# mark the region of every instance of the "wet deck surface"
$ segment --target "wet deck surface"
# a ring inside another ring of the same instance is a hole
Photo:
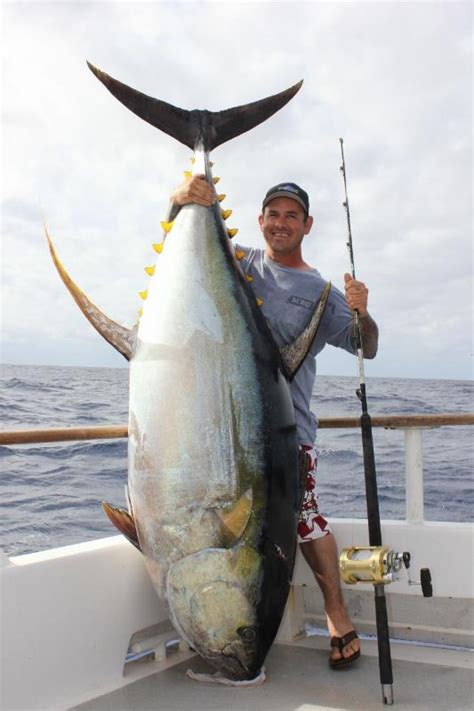
[[[240,689],[193,681],[185,676],[187,668],[206,673],[211,671],[201,659],[196,657],[122,687],[110,693],[74,707],[74,711],[317,711],[329,709],[376,711],[383,708],[375,644],[364,642],[364,653],[358,661],[344,670],[334,671],[328,667],[327,640],[309,638],[296,645],[275,645],[266,659],[267,681],[259,687]],[[471,654],[440,650],[416,649],[392,645],[395,704],[393,708],[403,711],[473,711],[474,678]]]

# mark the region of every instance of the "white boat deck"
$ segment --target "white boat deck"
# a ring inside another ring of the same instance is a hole
[[[308,637],[289,645],[277,643],[268,654],[266,666],[267,679],[264,684],[254,688],[235,688],[193,681],[186,676],[186,669],[208,673],[212,671],[197,655],[93,700],[73,707],[74,711],[223,711],[315,711],[333,709],[375,711],[383,706],[379,676],[376,642],[363,640],[363,655],[357,662],[343,670],[330,670],[328,663],[328,638]],[[455,651],[407,645],[394,642],[392,648],[395,708],[401,711],[472,711],[474,699],[473,653],[466,651]]]

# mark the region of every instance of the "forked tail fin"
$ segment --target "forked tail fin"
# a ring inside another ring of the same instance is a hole
[[[255,102],[216,112],[205,110],[185,110],[144,94],[113,78],[87,61],[88,66],[95,75],[117,99],[138,116],[192,149],[199,147],[209,152],[219,145],[251,129],[266,120],[289,102],[302,86],[303,80],[284,91]]]

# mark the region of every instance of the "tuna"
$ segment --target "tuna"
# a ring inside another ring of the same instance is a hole
[[[242,271],[225,222],[226,215],[218,201],[210,208],[189,204],[163,223],[165,231],[148,287],[139,323],[133,330],[117,325],[98,310],[66,273],[49,239],[52,258],[66,286],[95,328],[130,361],[128,511],[104,503],[104,509],[114,523],[141,552],[157,594],[167,600],[175,628],[202,657],[231,680],[250,680],[257,676],[277,632],[284,611],[295,559],[297,522],[301,493],[294,409],[288,384],[309,351],[324,310],[330,288],[329,284],[299,339],[282,351],[276,346],[252,288]],[[90,65],[92,71],[118,99],[139,116],[195,150],[194,170],[213,180],[209,152],[218,145],[264,121],[294,96],[301,84],[258,102],[220,112],[186,111],[139,93]]]

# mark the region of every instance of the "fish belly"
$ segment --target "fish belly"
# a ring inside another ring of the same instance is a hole
[[[253,353],[251,331],[235,296],[235,277],[222,249],[212,211],[195,205],[182,208],[167,239],[150,284],[139,327],[137,350],[131,363],[130,384],[129,489],[141,545],[157,588],[171,562],[204,548],[222,546],[221,531],[216,511],[230,507],[250,488],[253,492],[255,513],[264,506],[262,488],[263,445],[262,440],[262,398],[257,366]]]

